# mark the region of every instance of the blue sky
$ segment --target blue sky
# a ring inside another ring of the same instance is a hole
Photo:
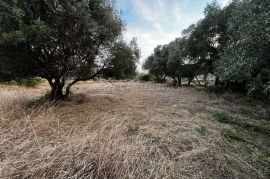
[[[117,8],[121,11],[121,15],[124,20],[126,24],[126,29],[124,33],[124,38],[129,41],[133,37],[137,37],[139,47],[141,48],[142,55],[138,69],[141,72],[141,65],[145,58],[150,55],[155,47],[160,44],[165,44],[171,41],[180,36],[183,29],[187,28],[190,24],[194,23],[203,17],[204,6],[205,7],[207,3],[211,3],[213,0],[116,0]],[[224,7],[230,0],[216,0]]]

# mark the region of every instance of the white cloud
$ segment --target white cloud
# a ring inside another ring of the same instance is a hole
[[[133,0],[133,3],[138,10],[146,20],[152,21],[156,20],[155,19],[150,8],[141,0]]]
[[[143,0],[133,0],[132,3],[134,7],[135,12],[141,19],[144,23],[140,25],[134,27],[127,24],[127,30],[124,34],[124,36],[127,40],[131,40],[133,37],[137,37],[139,46],[142,52],[142,56],[138,70],[141,71],[141,66],[144,60],[152,53],[154,48],[158,45],[162,45],[168,43],[173,40],[177,37],[181,36],[181,31],[186,28],[192,23],[196,22],[200,17],[194,16],[190,16],[188,13],[184,12],[184,7],[188,4],[189,0],[185,0],[181,2],[181,4],[177,1],[172,1],[169,4],[168,1],[162,0],[149,1]]]
[[[164,1],[162,0],[158,0],[158,5],[159,7],[163,7],[164,3]]]
[[[221,7],[224,7],[228,5],[231,1],[232,0],[222,0],[221,3]]]
[[[127,28],[127,30],[124,34],[124,36],[129,42],[133,37],[137,37],[139,47],[141,48],[142,57],[139,64],[138,69],[140,71],[142,71],[142,67],[141,67],[143,62],[153,51],[156,46],[168,43],[174,39],[178,36],[179,36],[179,33],[173,33],[175,32],[169,33],[165,33],[157,31],[150,31],[137,27],[139,28]]]

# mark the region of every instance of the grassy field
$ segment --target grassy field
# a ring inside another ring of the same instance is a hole
[[[42,97],[50,88],[45,84],[35,88],[27,88],[12,86],[0,86],[0,178],[113,178],[117,179],[124,178],[241,178],[249,179],[262,178],[270,178],[270,106],[238,95],[226,94],[219,96],[212,93],[207,93],[205,89],[189,87],[179,88],[168,88],[161,84],[128,82],[88,82],[79,84],[73,88],[74,92],[70,100],[52,104],[43,101]]]

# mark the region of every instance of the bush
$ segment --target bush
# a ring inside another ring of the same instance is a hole
[[[180,86],[178,82],[179,81],[173,80],[169,80],[171,81],[167,81],[166,84],[167,87],[179,87]]]
[[[42,79],[37,77],[32,77],[34,78],[17,79],[13,81],[8,83],[8,84],[13,85],[23,86],[28,87],[32,87],[32,88],[36,87],[42,83],[43,83],[43,80]]]
[[[270,82],[266,83],[267,84],[263,83],[260,79],[256,79],[254,80],[253,80],[249,83],[247,87],[248,89],[248,93],[254,98],[260,100],[265,100],[270,99]]]
[[[139,128],[138,126],[134,125],[128,125],[127,128],[127,135],[129,136],[134,135],[138,132]]]
[[[139,73],[137,76],[137,79],[140,81],[152,81],[153,79],[152,75],[143,73]]]

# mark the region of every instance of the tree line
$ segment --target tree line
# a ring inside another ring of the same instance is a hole
[[[161,81],[168,77],[172,78],[176,82],[181,84],[183,78],[187,79],[189,84],[199,76],[203,76],[205,80],[210,75],[215,76],[215,87],[224,90],[228,89],[235,90],[239,90],[250,94],[257,98],[266,99],[270,97],[270,0],[233,0],[230,4],[223,8],[216,2],[207,5],[204,11],[204,18],[200,20],[196,23],[191,25],[182,32],[182,36],[167,44],[157,46],[152,54],[146,60],[142,67],[150,72],[149,73],[155,76],[156,80]]]
[[[136,38],[129,43],[123,40],[122,35],[125,26],[113,1],[107,0],[26,0],[22,1],[14,0],[1,0],[0,6],[0,81],[9,81],[18,78],[24,78],[36,76],[46,79],[51,86],[50,100],[64,99],[69,96],[71,87],[78,82],[92,79],[102,74],[107,77],[114,77],[118,79],[131,77],[135,74],[136,64],[140,57],[140,50],[137,45]]]

